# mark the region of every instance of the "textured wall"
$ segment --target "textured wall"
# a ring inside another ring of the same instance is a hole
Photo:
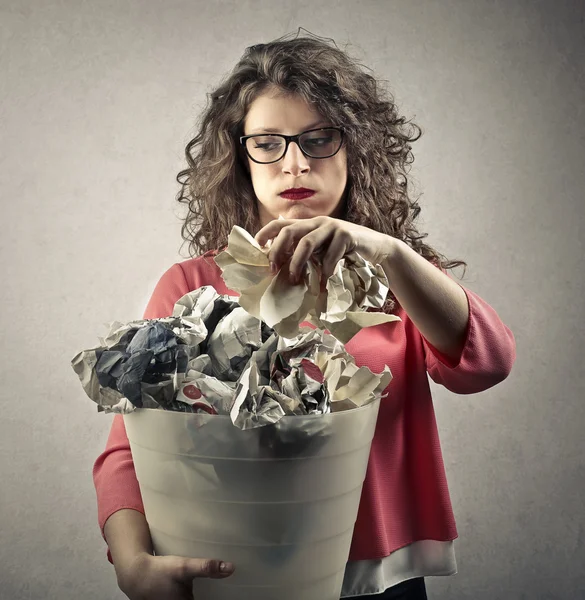
[[[583,2],[456,0],[227,2],[128,0],[117,2],[1,0],[0,5],[0,152],[1,346],[2,372],[0,426],[0,599],[121,599],[97,526],[91,467],[106,441],[111,416],[97,415],[68,364],[77,351],[94,345],[106,322],[139,317],[159,275],[180,257],[180,212],[175,206],[175,174],[184,166],[182,154],[206,95],[249,44],[269,40],[302,27],[345,45],[390,84],[404,114],[423,126],[424,136],[415,146],[414,177],[422,194],[422,228],[430,233],[428,241],[450,257],[463,257],[471,267],[462,283],[486,298],[517,336],[518,358],[512,375],[502,385],[477,396],[459,397],[433,385],[445,458],[460,535],[457,545],[459,575],[427,581],[431,600],[584,598],[583,561],[585,550],[583,427],[585,420],[585,391],[580,370],[583,354],[583,192],[585,187]]]

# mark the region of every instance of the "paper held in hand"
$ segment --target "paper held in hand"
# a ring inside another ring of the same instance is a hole
[[[366,312],[367,308],[382,308],[388,292],[388,282],[381,265],[373,265],[354,252],[346,256],[338,263],[335,271],[326,283],[326,291],[321,292],[319,265],[312,261],[307,262],[304,276],[299,284],[294,285],[289,282],[287,269],[281,269],[277,275],[271,275],[267,256],[268,247],[262,248],[248,232],[235,225],[229,235],[227,249],[217,255],[215,261],[222,270],[222,276],[228,288],[240,293],[239,303],[248,313],[262,320],[281,336],[291,338],[298,334],[300,322],[306,321],[328,331],[345,344],[362,328],[398,320],[399,316],[376,312]]]

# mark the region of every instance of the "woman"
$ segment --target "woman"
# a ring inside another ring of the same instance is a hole
[[[398,115],[393,99],[379,90],[379,83],[342,51],[318,39],[302,37],[250,47],[222,85],[212,94],[198,133],[186,148],[188,167],[177,176],[182,186],[178,199],[190,208],[182,231],[195,258],[173,265],[161,278],[146,309],[145,318],[167,317],[180,296],[202,285],[213,285],[220,294],[235,293],[227,289],[212,258],[226,244],[229,231],[236,224],[253,233],[262,246],[272,239],[269,256],[274,272],[287,268],[292,282],[303,280],[306,261],[313,255],[320,257],[324,282],[344,255],[352,250],[385,269],[391,292],[385,308],[401,317],[401,321],[364,329],[345,345],[358,364],[380,373],[387,364],[393,373],[388,396],[381,404],[341,597],[426,599],[424,577],[456,573],[453,541],[457,536],[443,464],[427,375],[457,394],[476,393],[497,384],[508,376],[515,358],[514,336],[487,303],[449,278],[444,270],[464,263],[448,261],[424,242],[414,223],[420,209],[409,196],[407,170],[412,158],[410,145],[421,132]],[[122,589],[131,599],[190,598],[193,577],[227,577],[235,567],[220,562],[221,557],[184,558],[154,555],[123,421],[116,415],[105,451],[97,459],[94,470],[100,524]]]

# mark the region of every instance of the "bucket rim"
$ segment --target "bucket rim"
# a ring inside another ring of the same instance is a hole
[[[322,414],[298,415],[285,415],[276,422],[268,425],[277,425],[281,422],[290,422],[291,418],[297,421],[300,419],[312,420],[327,417],[335,417],[346,414],[352,414],[356,412],[370,410],[376,405],[381,403],[382,398],[377,398],[364,405],[350,409]],[[196,416],[205,420],[212,419],[216,421],[223,420],[231,420],[231,415],[213,415],[206,413],[192,413],[161,409],[163,408],[146,408],[135,408],[131,413],[123,413],[123,417],[125,418],[135,414],[143,414],[164,413],[168,415],[178,415],[168,418],[175,418]]]

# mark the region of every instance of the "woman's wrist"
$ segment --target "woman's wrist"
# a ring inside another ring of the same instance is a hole
[[[110,516],[104,525],[104,536],[108,544],[117,576],[120,581],[132,567],[136,560],[153,554],[152,540],[145,516],[139,511],[132,509],[121,509]]]
[[[406,246],[406,245],[402,240],[386,234],[386,240],[380,263],[384,271],[390,270],[394,264],[395,261],[399,259],[399,255],[401,250],[401,245]]]
[[[144,567],[147,561],[152,557],[151,553],[144,551],[139,551],[135,554],[129,554],[124,557],[115,568],[118,586],[125,594],[127,590],[135,588],[138,582],[136,577],[145,571]]]

